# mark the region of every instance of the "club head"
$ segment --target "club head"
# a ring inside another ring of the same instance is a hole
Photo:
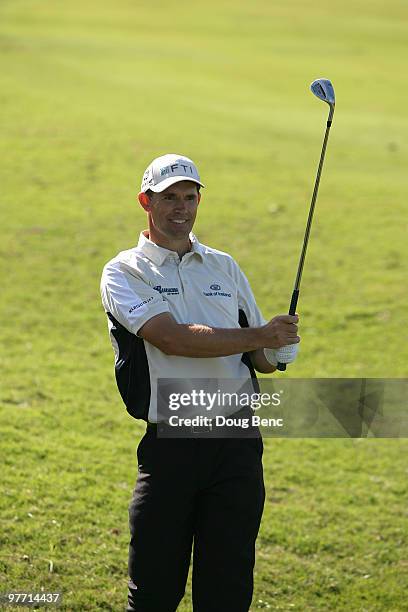
[[[316,80],[311,84],[310,88],[313,94],[320,99],[328,103],[331,107],[335,107],[335,95],[333,86],[330,80],[322,78]]]

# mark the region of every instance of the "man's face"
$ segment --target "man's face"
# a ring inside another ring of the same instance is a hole
[[[199,200],[199,196],[196,184],[190,181],[183,181],[173,184],[161,193],[153,193],[149,201],[149,210],[152,232],[165,236],[169,240],[182,240],[187,238],[193,226],[196,217]]]

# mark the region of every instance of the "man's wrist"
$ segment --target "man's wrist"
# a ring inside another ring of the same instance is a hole
[[[265,340],[263,332],[263,327],[262,326],[256,327],[243,328],[248,335],[246,336],[249,340],[249,345],[245,352],[254,350],[263,349],[264,347]]]

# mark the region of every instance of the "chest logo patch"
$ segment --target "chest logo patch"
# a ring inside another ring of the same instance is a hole
[[[221,291],[221,286],[218,284],[214,283],[209,286],[209,287],[211,291],[203,291],[203,295],[207,297],[213,297],[217,296],[228,297],[232,297],[231,293]]]
[[[158,285],[153,287],[153,289],[157,291],[161,294],[164,293],[166,294],[179,295],[179,289],[176,287],[162,287],[161,285]]]

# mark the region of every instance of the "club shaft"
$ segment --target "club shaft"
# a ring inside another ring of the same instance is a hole
[[[299,291],[306,253],[311,229],[315,206],[317,198],[321,175],[324,162],[328,139],[334,112],[334,107],[331,106],[327,124],[320,159],[310,206],[308,218],[305,232],[303,245],[298,266],[297,274],[294,287],[294,290]]]
[[[304,264],[310,233],[313,217],[320,181],[326,150],[329,135],[334,113],[334,106],[331,106],[327,122],[325,134],[322,149],[311,202],[309,212],[304,238],[302,249],[299,261],[297,273],[289,310],[289,314],[292,316],[296,314],[296,306],[298,301],[300,286]],[[279,362],[276,367],[280,371],[286,371],[286,364]]]

